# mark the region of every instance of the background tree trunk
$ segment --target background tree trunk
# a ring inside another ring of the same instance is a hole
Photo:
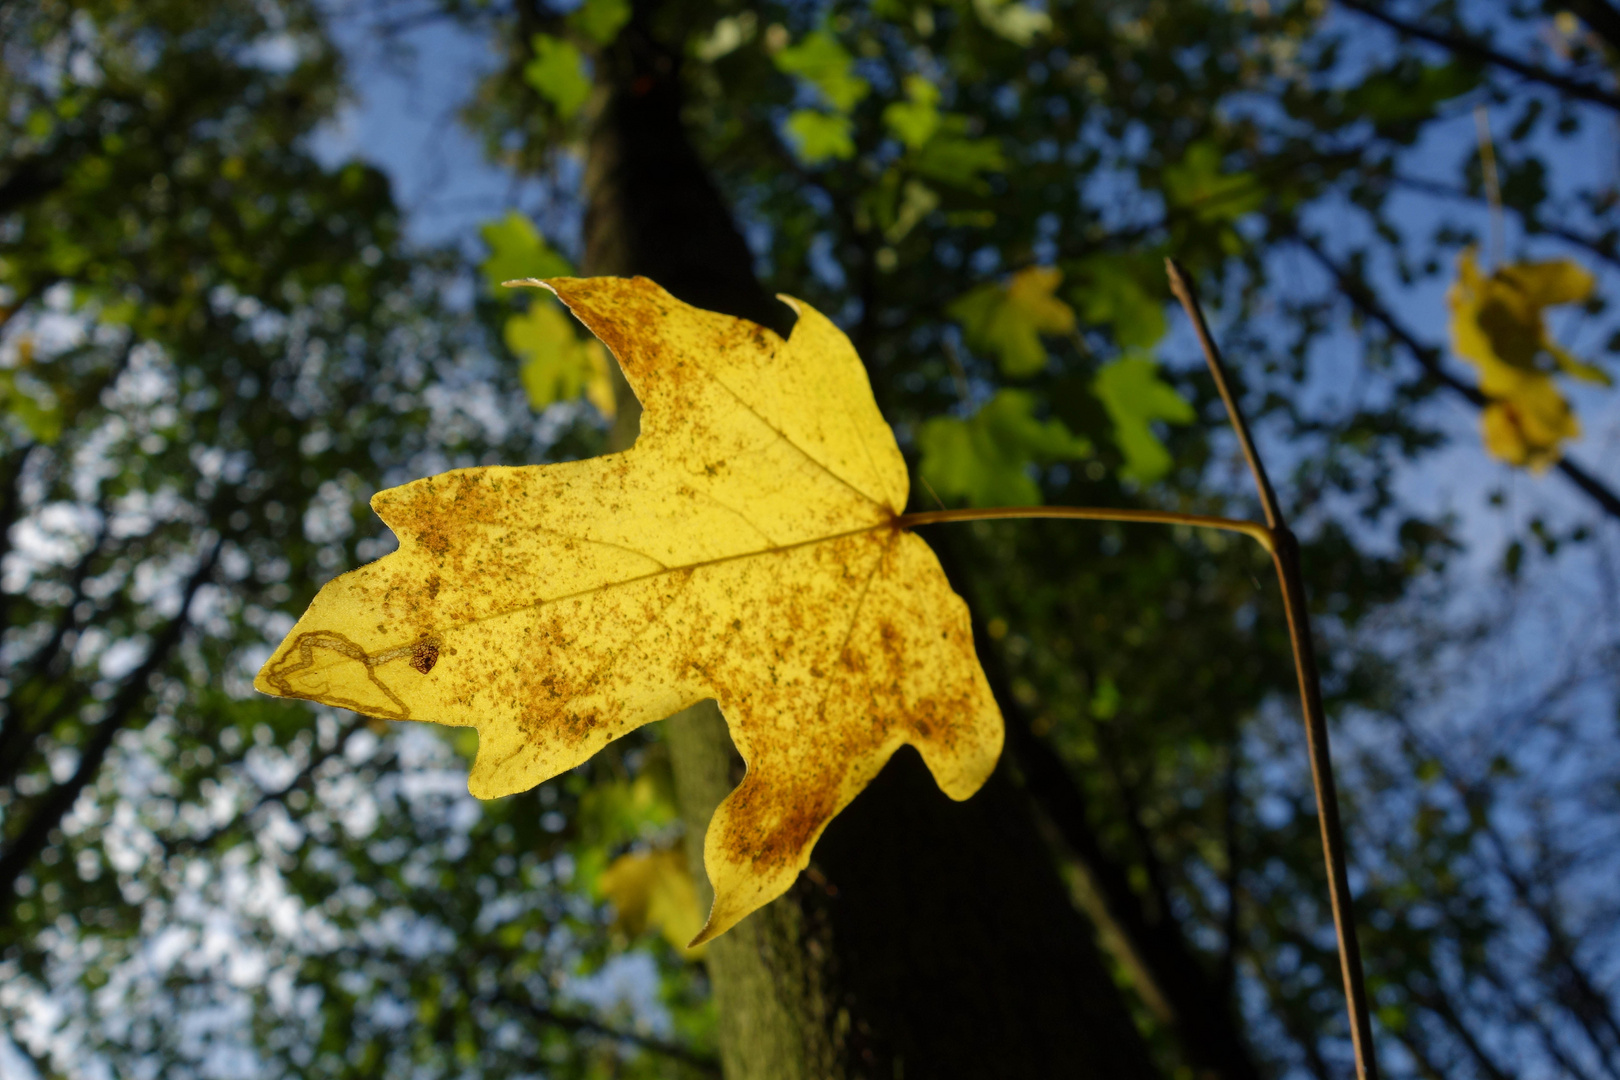
[[[1119,1080],[1159,1075],[1085,922],[1068,898],[1021,791],[1001,769],[973,800],[954,804],[937,789],[918,756],[907,747],[825,832],[810,868],[789,893],[711,944],[707,962],[719,1015],[722,1062],[729,1080],[805,1080],[835,1077],[1103,1077]],[[752,272],[752,256],[682,128],[678,53],[660,47],[650,28],[657,13],[642,5],[598,70],[598,96],[586,167],[585,270],[588,274],[646,275],[688,303],[789,330],[792,314],[766,294]],[[695,874],[702,884],[701,841],[713,810],[743,774],[717,706],[706,701],[664,724]],[[639,409],[622,384],[615,444],[633,442]]]

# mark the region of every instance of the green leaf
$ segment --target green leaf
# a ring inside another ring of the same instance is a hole
[[[491,252],[482,264],[481,270],[492,291],[500,293],[503,282],[523,278],[543,278],[572,275],[573,269],[568,260],[550,248],[527,216],[512,209],[504,218],[485,224],[480,230],[481,237]]]
[[[592,84],[585,70],[584,59],[577,47],[570,42],[543,34],[536,34],[532,40],[535,57],[523,68],[524,81],[554,106],[561,119],[567,120],[576,115],[589,96]]]
[[[890,103],[883,111],[882,118],[885,124],[908,149],[917,150],[926,145],[941,125],[941,116],[937,108],[940,93],[937,87],[922,75],[910,75],[905,81],[907,101]]]
[[[942,498],[964,498],[974,506],[1040,504],[1042,495],[1030,472],[1033,465],[1089,457],[1093,450],[1088,440],[1074,435],[1057,419],[1035,419],[1036,398],[1025,390],[1003,389],[970,418],[936,417],[923,423],[916,439],[921,452],[920,475]]]
[[[1120,474],[1143,485],[1154,483],[1168,473],[1172,463],[1169,453],[1152,429],[1154,420],[1186,425],[1195,419],[1194,409],[1159,377],[1157,363],[1146,355],[1124,357],[1101,369],[1094,380],[1093,391],[1104,406],[1114,426],[1113,440],[1125,459]]]
[[[0,410],[18,420],[36,441],[43,444],[53,444],[61,437],[63,420],[60,405],[56,403],[44,404],[17,385],[17,371],[10,369],[0,369]]]
[[[774,57],[777,68],[784,73],[801,77],[816,87],[834,109],[841,113],[847,113],[869,93],[870,83],[853,73],[853,59],[833,35],[825,31],[817,31],[808,35],[797,45],[782,49]]]
[[[846,160],[854,156],[855,150],[852,134],[853,125],[848,117],[802,108],[791,114],[786,124],[786,129],[797,156],[807,164],[817,164],[830,159]]]
[[[920,222],[940,204],[939,195],[917,180],[907,180],[904,186],[900,200],[892,221],[884,230],[884,237],[891,243],[898,243]]]
[[[1166,168],[1163,174],[1163,192],[1173,207],[1192,211],[1197,220],[1214,224],[1231,222],[1260,208],[1266,200],[1266,190],[1251,173],[1222,173],[1221,153],[1214,143],[1206,140],[1192,144],[1181,161]]]
[[[1344,96],[1348,111],[1365,116],[1379,124],[1424,119],[1432,115],[1439,104],[1463,94],[1479,85],[1481,73],[1479,68],[1454,62],[1437,65],[1422,65],[1414,59],[1405,59],[1389,69],[1372,73]]]
[[[1002,372],[1013,377],[1027,377],[1040,371],[1048,360],[1040,335],[1069,333],[1075,325],[1075,311],[1053,293],[1062,280],[1062,272],[1054,267],[1033,267],[1014,274],[1006,283],[994,282],[978,286],[952,303],[946,312],[961,323],[968,345],[977,350],[997,354]]]
[[[613,416],[614,402],[606,355],[599,341],[579,337],[573,321],[554,300],[536,298],[526,313],[509,317],[504,328],[504,338],[509,348],[522,360],[521,379],[532,408],[539,412],[555,402],[571,400],[583,394],[606,416]]]
[[[631,16],[631,6],[629,0],[587,0],[584,4],[569,15],[567,21],[569,26],[600,46],[610,44]]]
[[[1159,342],[1168,330],[1163,298],[1144,285],[1137,261],[1123,256],[1092,256],[1076,266],[1076,272],[1086,283],[1069,294],[1075,299],[1083,322],[1089,325],[1105,325],[1110,327],[1115,341],[1123,348],[1150,348]],[[1156,284],[1163,276],[1151,278]]]
[[[983,191],[987,187],[980,174],[1006,171],[1006,161],[998,141],[992,138],[965,138],[958,133],[965,128],[965,119],[958,116],[944,116],[939,129],[910,162],[916,172],[940,183],[970,191]]]
[[[643,773],[633,779],[617,778],[601,781],[586,790],[580,797],[575,824],[580,846],[612,848],[649,837],[670,825],[677,815],[672,792],[661,776]]]

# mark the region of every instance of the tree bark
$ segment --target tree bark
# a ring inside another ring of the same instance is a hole
[[[707,963],[719,1016],[722,1063],[728,1080],[819,1080],[823,1078],[1090,1077],[1129,1080],[1160,1075],[1095,944],[1093,929],[1071,904],[1023,795],[1001,770],[972,800],[954,804],[938,790],[916,754],[906,748],[825,832],[808,870],[791,891],[710,944]],[[687,303],[752,319],[786,333],[792,315],[764,292],[753,273],[751,254],[681,125],[679,51],[660,47],[654,33],[655,5],[643,4],[602,61],[586,169],[585,272],[649,276]],[[739,780],[743,770],[716,705],[705,701],[664,724],[696,878],[702,884],[701,839],[714,808]],[[615,444],[633,442],[638,407],[622,385]]]

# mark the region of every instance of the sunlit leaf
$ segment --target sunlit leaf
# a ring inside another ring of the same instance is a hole
[[[629,936],[637,936],[650,929],[658,931],[675,949],[689,960],[701,959],[705,950],[704,945],[688,946],[703,928],[703,917],[694,883],[683,854],[674,849],[623,854],[603,871],[599,880],[600,893],[614,905],[617,923]]]
[[[535,34],[532,40],[534,56],[523,69],[524,81],[555,108],[561,119],[568,120],[575,116],[589,97],[592,82],[586,72],[584,59],[577,47],[570,42],[544,34]]]
[[[937,105],[940,95],[938,88],[922,75],[910,75],[905,80],[906,100],[894,102],[885,107],[882,117],[885,124],[905,146],[914,150],[922,148],[940,127],[941,117]]]
[[[504,329],[505,342],[522,363],[520,377],[532,409],[539,411],[557,402],[571,400],[583,393],[604,417],[611,418],[615,415],[615,402],[608,357],[600,342],[577,335],[574,321],[554,303],[537,298],[524,313],[508,317]]]
[[[852,124],[847,116],[823,113],[812,109],[800,109],[790,115],[785,126],[797,156],[808,164],[817,164],[830,159],[847,159],[854,156],[855,148],[852,136]]]
[[[1125,459],[1121,474],[1143,485],[1154,483],[1167,474],[1172,464],[1170,454],[1153,430],[1155,420],[1175,424],[1189,424],[1196,418],[1193,409],[1174,389],[1160,379],[1156,362],[1145,356],[1125,356],[1099,370],[1093,384],[1093,392],[1103,404],[1113,424],[1113,440]]]
[[[1479,389],[1491,401],[1481,413],[1482,438],[1489,452],[1509,464],[1541,470],[1561,458],[1564,443],[1580,436],[1581,425],[1552,377],[1557,372],[1609,386],[1611,380],[1605,371],[1572,355],[1552,338],[1544,320],[1546,307],[1585,301],[1596,285],[1589,271],[1568,260],[1509,264],[1486,276],[1479,268],[1473,247],[1458,256],[1458,277],[1447,294],[1453,350],[1479,372]]]
[[[588,0],[568,16],[568,25],[599,45],[606,45],[612,42],[631,15],[631,0]]]
[[[847,113],[870,92],[870,83],[853,72],[853,59],[833,35],[825,31],[816,31],[808,34],[799,44],[779,50],[774,58],[777,68],[786,74],[798,76],[815,86],[830,105],[840,113]]]
[[[939,417],[928,419],[918,430],[917,443],[921,453],[919,472],[932,490],[946,499],[962,498],[974,506],[1036,505],[1042,501],[1040,489],[1031,475],[1032,466],[1091,456],[1092,448],[1086,439],[1075,436],[1057,419],[1040,420],[1035,417],[1036,397],[1022,390],[1003,389],[969,418]]]
[[[947,312],[960,323],[969,346],[997,355],[1002,372],[1012,377],[1026,377],[1042,370],[1048,357],[1040,338],[1042,334],[1068,334],[1075,327],[1075,313],[1069,305],[1054,295],[1064,276],[1057,267],[1031,267],[1016,273],[1004,283],[993,282],[978,286],[952,303]]]
[[[505,281],[533,277],[566,276],[572,272],[572,267],[566,258],[550,248],[528,217],[513,209],[504,217],[481,227],[480,236],[490,250],[480,269],[491,290],[499,293]]]
[[[899,745],[914,745],[947,796],[966,799],[987,779],[1001,750],[1002,722],[974,652],[968,614],[924,541],[894,523],[908,501],[908,470],[847,337],[802,302],[790,339],[743,320],[692,309],[644,278],[549,281],[549,285],[612,350],[644,407],[639,439],[628,452],[563,464],[463,469],[378,493],[371,505],[400,541],[397,551],[329,582],[261,670],[256,688],[386,717],[477,727],[480,740],[469,789],[485,799],[521,791],[577,766],[614,739],[706,698],[717,699],[748,772],[716,811],[705,839],[705,864],[716,896],[700,942],[722,932],[790,886],[827,823],[872,779]]]

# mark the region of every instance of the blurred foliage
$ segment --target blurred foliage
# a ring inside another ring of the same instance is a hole
[[[1551,337],[1545,325],[1545,308],[1586,301],[1595,290],[1593,275],[1570,260],[1509,264],[1483,276],[1477,265],[1475,249],[1468,248],[1458,257],[1458,277],[1448,294],[1452,346],[1459,356],[1479,369],[1479,388],[1490,401],[1481,412],[1481,427],[1487,450],[1507,463],[1543,470],[1561,456],[1563,443],[1580,436],[1580,424],[1550,376],[1554,371],[1606,386],[1613,382],[1602,369],[1578,359]]]
[[[1609,168],[1569,168],[1609,126],[1617,39],[1603,36],[1602,5],[1476,5],[966,0],[820,5],[675,0],[648,8],[649,27],[683,54],[689,130],[751,235],[766,284],[841,315],[918,470],[942,498],[1248,511],[1218,403],[1162,284],[1167,253],[1195,275],[1302,533],[1331,706],[1342,722],[1345,795],[1385,1072],[1398,1077],[1613,1076],[1620,1057],[1613,811],[1619,761],[1612,718],[1614,634],[1584,625],[1524,661],[1532,582],[1601,571],[1592,530],[1529,518],[1502,496],[1504,602],[1448,623],[1460,536],[1446,510],[1397,494],[1403,471],[1449,443],[1440,372],[1499,401],[1492,363],[1558,398],[1549,434],[1480,417],[1495,452],[1530,465],[1563,451],[1595,389],[1564,399],[1551,375],[1605,370],[1620,191]],[[493,291],[494,280],[549,274],[581,253],[516,214],[491,223],[488,262],[407,245],[386,179],[364,163],[323,164],[310,145],[349,91],[321,8],[301,1],[23,0],[0,6],[0,509],[5,535],[0,752],[0,1011],[42,1074],[214,1075],[227,1057],[253,1076],[675,1076],[712,1071],[713,1024],[702,970],[605,900],[604,871],[678,842],[657,733],[620,742],[586,768],[523,796],[481,805],[467,798],[456,740],[253,698],[246,679],[321,582],[390,545],[363,505],[372,490],[450,466],[579,457],[602,446],[581,363],[533,380],[583,339],[507,331],[549,299]],[[1341,1075],[1348,1052],[1285,632],[1262,554],[1236,540],[1176,530],[1030,523],[970,527],[943,539],[1010,693],[1009,717],[1057,751],[1084,803],[1081,822],[1150,925],[1185,939],[1199,962],[1181,976],[1238,1009],[1260,1075]],[[464,111],[491,160],[549,192],[545,220],[577,214],[596,59],[622,39],[632,4],[376,0],[374,34],[461,31],[486,37],[498,60]],[[1481,335],[1438,353],[1450,269],[1486,227],[1486,182],[1469,114],[1477,102],[1492,111],[1512,260],[1461,285],[1457,304]],[[1117,978],[1170,1071],[1197,1057],[1152,1002],[1155,976],[1121,956]],[[1560,258],[1595,274],[1592,289],[1535,284]],[[1432,32],[1421,43],[1360,12],[1369,6]],[[1455,706],[1455,688],[1482,685],[1484,701]],[[1568,298],[1554,337],[1541,318]]]

